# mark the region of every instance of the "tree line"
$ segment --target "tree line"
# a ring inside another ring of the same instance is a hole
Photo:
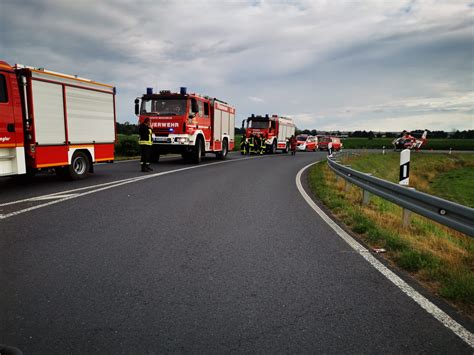
[[[332,131],[319,131],[315,129],[310,130],[308,129],[301,130],[297,129],[295,134],[306,134],[315,136],[318,135],[330,135],[372,139],[384,137],[389,138],[394,138],[399,136],[400,132],[380,132],[360,130],[350,132]],[[457,130],[450,132],[440,130],[428,131],[428,138],[443,138],[466,139],[474,139],[474,130],[465,130],[461,131]],[[130,122],[121,123],[117,122],[116,125],[118,134],[131,135],[138,134],[138,125]],[[412,136],[419,137],[423,134],[424,130],[418,129],[410,132]],[[235,127],[235,135],[243,135],[244,129]]]

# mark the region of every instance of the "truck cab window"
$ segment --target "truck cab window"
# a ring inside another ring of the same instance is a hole
[[[4,103],[8,102],[8,97],[6,85],[6,80],[4,75],[0,75],[0,103]]]
[[[203,117],[204,115],[204,104],[203,102],[198,100],[199,114],[200,117]]]
[[[204,103],[204,117],[209,117],[209,103]]]

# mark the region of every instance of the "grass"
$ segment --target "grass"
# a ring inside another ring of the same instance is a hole
[[[382,149],[383,146],[389,150],[393,149],[392,142],[395,138],[375,138],[371,139],[365,138],[346,138],[342,140],[344,148],[349,149]],[[448,150],[451,148],[454,150],[474,150],[474,139],[428,139],[428,140],[422,149],[427,150],[433,149],[434,150]]]
[[[361,206],[362,191],[354,186],[346,193],[342,179],[337,182],[335,176],[324,163],[315,165],[311,170],[308,177],[311,189],[325,205],[329,207],[334,215],[354,232],[371,248],[384,248],[388,251],[383,255],[394,265],[410,273],[421,283],[471,317],[474,317],[474,241],[467,236],[422,217],[413,214],[410,226],[404,229],[401,224],[402,208],[373,195],[368,206]],[[456,171],[467,170],[469,175],[474,169],[474,154],[440,155],[419,154],[412,157],[412,165],[410,181],[417,189],[440,195],[446,192],[446,184],[443,179],[448,179],[452,185],[452,179],[445,178]],[[398,154],[377,155],[371,154],[350,159],[350,163],[353,168],[393,181],[398,181]],[[460,187],[451,192],[451,200],[462,201],[468,195],[473,197],[472,187],[460,183],[467,188]],[[465,175],[466,183],[471,178]],[[464,182],[464,174],[459,179]]]

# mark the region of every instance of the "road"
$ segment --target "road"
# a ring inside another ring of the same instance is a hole
[[[96,173],[83,182],[64,182],[53,176],[40,176],[30,183],[9,179],[0,179],[0,343],[17,347],[26,354],[143,353],[182,352],[205,353],[240,352],[369,353],[473,353],[468,344],[423,309],[371,265],[334,232],[304,200],[295,183],[295,175],[305,166],[324,157],[324,153],[299,153],[294,157],[282,154],[244,159],[234,153],[223,162],[208,158],[199,166],[186,164],[177,158],[164,159],[151,174],[140,173],[137,161],[96,166]],[[448,313],[472,332],[473,324],[446,309]]]

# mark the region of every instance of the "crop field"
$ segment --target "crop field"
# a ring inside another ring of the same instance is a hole
[[[342,140],[344,148],[349,149],[382,149],[383,146],[389,150],[393,149],[392,142],[395,138],[375,138],[371,139],[365,138],[346,138]],[[454,150],[474,150],[474,140],[470,139],[428,139],[428,142],[421,148],[424,150],[448,150],[451,148]]]
[[[336,181],[335,175],[323,162],[313,167],[308,177],[310,186],[313,192],[332,212],[336,217],[358,236],[370,248],[386,248],[385,257],[393,264],[408,272],[421,283],[471,317],[474,317],[474,239],[420,216],[413,214],[409,228],[402,228],[402,209],[394,204],[372,195],[368,206],[361,206],[362,193],[360,189],[354,186],[346,193],[342,179]],[[474,188],[472,184],[474,173],[474,154],[412,154],[410,170],[410,185],[422,191],[469,206],[474,208]],[[345,159],[344,163],[351,165],[354,169],[372,174],[378,177],[394,182],[398,182],[399,162],[399,154],[365,154]]]

